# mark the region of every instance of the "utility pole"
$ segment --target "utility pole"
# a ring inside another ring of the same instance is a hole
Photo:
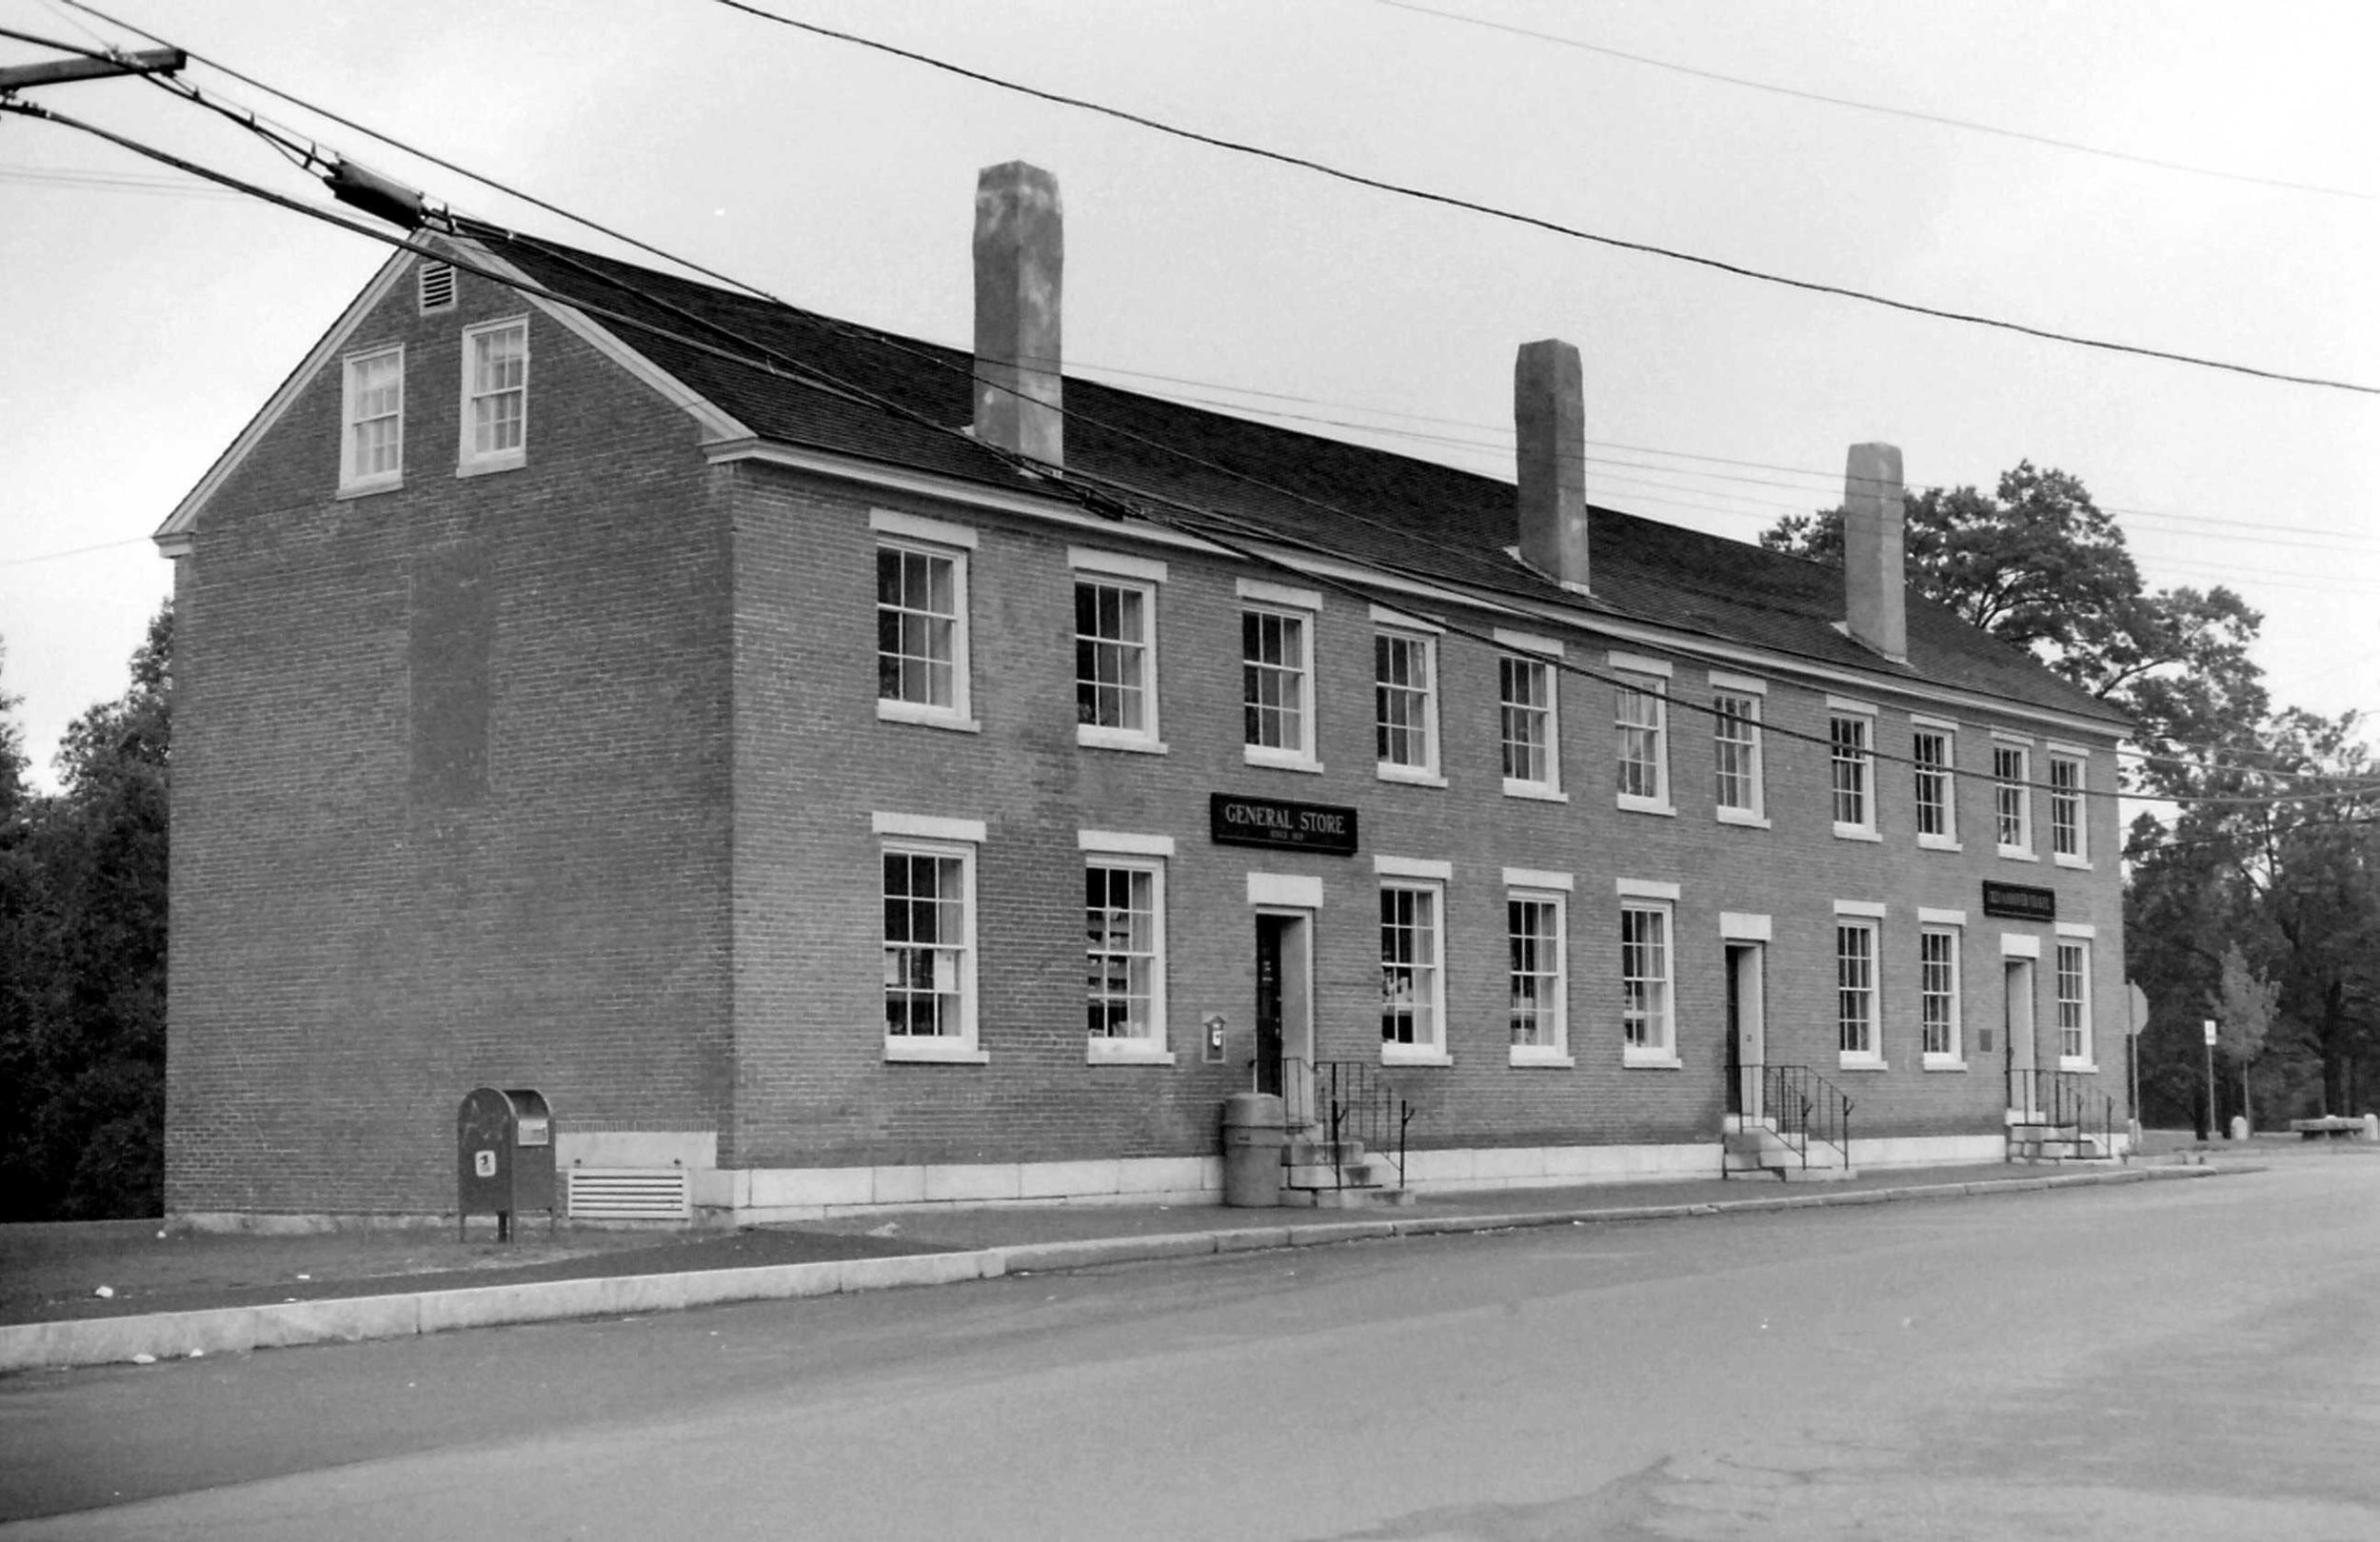
[[[186,51],[169,48],[95,56],[65,45],[12,32],[8,35],[79,55],[71,58],[0,68],[0,97],[5,97],[26,88],[119,76],[178,73],[188,64]]]

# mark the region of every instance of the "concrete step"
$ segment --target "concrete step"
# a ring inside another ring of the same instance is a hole
[[[1821,1166],[1815,1163],[1810,1168],[1787,1167],[1776,1170],[1776,1176],[1789,1183],[1815,1182],[1839,1182],[1858,1176],[1856,1169],[1846,1165]]]

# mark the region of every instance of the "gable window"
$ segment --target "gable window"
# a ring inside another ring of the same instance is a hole
[[[975,854],[984,829],[980,821],[878,814],[874,825],[881,838],[883,978],[886,1059],[984,1060],[977,1046],[977,976],[975,947]]]
[[[2065,1069],[2092,1069],[2092,1042],[2090,994],[2090,944],[2086,941],[2061,939],[2055,948],[2055,999],[2061,1067]]]
[[[1384,1058],[1439,1058],[1442,1055],[1443,987],[1440,933],[1441,885],[1422,882],[1383,882],[1379,892],[1379,926],[1381,986],[1380,1026]]]
[[[522,318],[468,328],[464,334],[464,394],[461,428],[460,468],[466,471],[499,470],[524,464],[526,452],[526,412],[528,365],[527,320]]]
[[[1565,897],[1559,892],[1510,887],[1507,902],[1509,1027],[1512,1064],[1569,1063],[1566,1055],[1566,959]],[[1507,872],[1507,880],[1536,877]]]
[[[1623,898],[1620,909],[1620,959],[1623,1063],[1668,1065],[1676,1061],[1674,1024],[1671,938],[1673,906],[1667,901],[1642,897]]]
[[[1376,741],[1378,775],[1389,781],[1437,781],[1438,760],[1436,696],[1436,641],[1430,636],[1384,627],[1375,633],[1376,694]]]
[[[1953,731],[1947,727],[1923,722],[1913,730],[1912,748],[1916,828],[1919,845],[1938,849],[1958,849],[1955,808],[1954,755]]]
[[[2029,805],[2029,750],[2020,743],[1995,742],[1993,751],[1993,801],[1996,844],[1999,856],[2033,860]]]
[[[1760,724],[1761,697],[1749,690],[1715,689],[1713,700],[1713,730],[1716,805],[1718,819],[1726,822],[1751,823],[1763,821],[1764,791],[1762,787]]]
[[[2085,765],[2081,758],[2053,752],[2049,759],[2049,804],[2053,858],[2059,865],[2087,866],[2089,861],[2084,807]]]
[[[1954,1068],[1962,1061],[1959,972],[1959,929],[1930,924],[1920,929],[1919,990],[1922,1063],[1934,1068]]]
[[[1315,735],[1311,628],[1321,601],[1318,594],[1243,579],[1239,585],[1241,599],[1260,602],[1242,607],[1243,758],[1249,764],[1319,772]]]
[[[1616,686],[1615,703],[1617,801],[1619,808],[1673,815],[1667,767],[1666,715],[1667,664],[1614,653],[1609,659],[1613,669],[1653,678],[1636,679]]]
[[[1877,835],[1874,789],[1873,736],[1874,708],[1831,698],[1829,722],[1833,831],[1839,838],[1874,840]]]
[[[343,393],[343,441],[340,484],[341,492],[377,490],[402,484],[403,440],[404,350],[402,345],[349,357],[345,361]]]
[[[1542,659],[1505,654],[1498,661],[1503,791],[1510,796],[1547,797],[1559,795],[1556,681],[1552,664]]]
[[[1836,925],[1838,1053],[1841,1062],[1879,1063],[1881,1058],[1877,1042],[1877,920],[1871,919],[1854,919],[1838,915]]]

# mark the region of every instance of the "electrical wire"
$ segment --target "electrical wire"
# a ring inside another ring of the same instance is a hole
[[[1183,140],[1302,169],[1344,183],[1535,228],[1572,239],[1686,264],[1752,280],[1954,323],[2001,330],[2071,346],[2294,385],[2369,395],[2380,395],[2380,386],[2300,374],[2055,330],[1994,317],[1904,301],[1843,286],[1795,278],[1679,249],[1603,234],[1545,218],[1341,168],[1316,160],[1181,127],[1095,101],[1033,87],[854,33],[787,17],[742,0],[712,0],[715,4],[768,22],[890,55],[1007,91],[1099,114]]]

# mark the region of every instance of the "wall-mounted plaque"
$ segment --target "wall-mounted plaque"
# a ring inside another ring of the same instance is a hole
[[[1295,849],[1338,856],[1353,856],[1358,848],[1358,810],[1354,807],[1318,804],[1265,798],[1218,793],[1210,796],[1211,839],[1215,843]]]

